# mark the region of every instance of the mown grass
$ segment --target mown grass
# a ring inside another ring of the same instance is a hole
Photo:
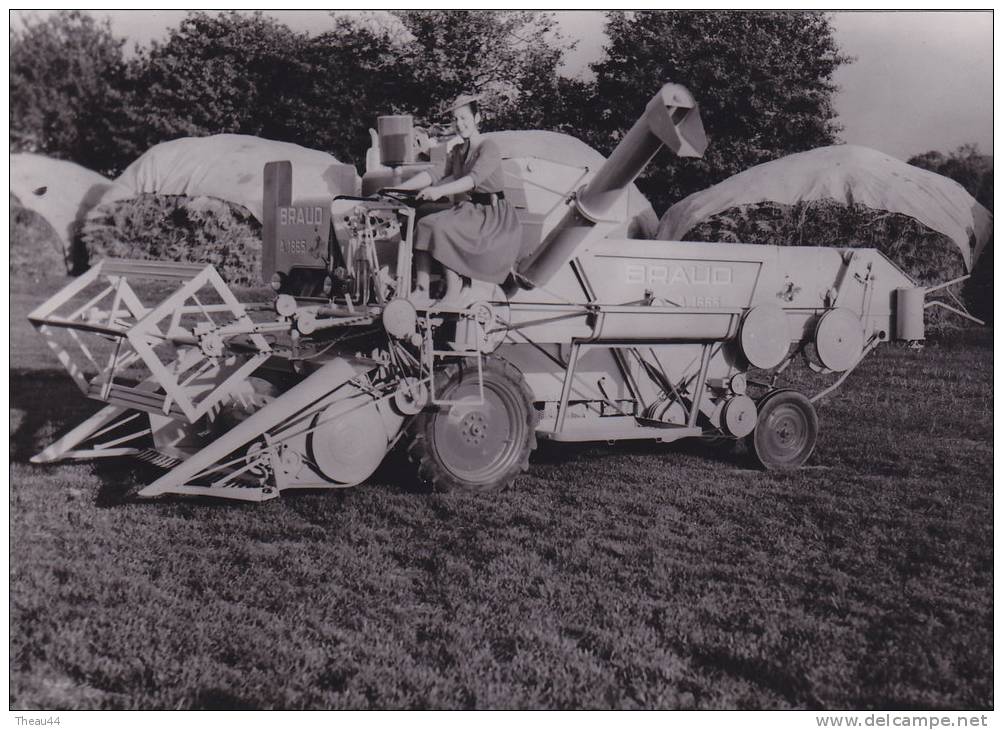
[[[822,437],[808,468],[789,474],[751,470],[741,454],[716,454],[700,446],[549,447],[537,451],[531,471],[500,495],[427,495],[412,493],[390,466],[354,490],[293,494],[260,506],[176,499],[150,503],[131,502],[126,495],[151,474],[125,463],[31,466],[29,456],[95,406],[84,401],[23,318],[42,294],[15,287],[11,310],[11,708],[896,708],[993,707],[992,552],[992,332],[966,331],[929,343],[923,351],[883,345],[820,410]]]

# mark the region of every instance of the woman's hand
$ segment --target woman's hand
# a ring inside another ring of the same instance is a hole
[[[416,197],[418,200],[429,201],[434,201],[444,196],[443,194],[438,186],[431,185],[433,186],[428,186],[419,191]]]

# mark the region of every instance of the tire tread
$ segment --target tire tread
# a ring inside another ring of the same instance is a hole
[[[437,459],[428,434],[439,406],[431,406],[413,418],[408,427],[406,456],[419,484],[433,493],[446,493],[456,490],[485,490],[506,488],[517,474],[528,471],[530,455],[537,447],[536,429],[541,415],[533,405],[533,395],[520,370],[507,360],[496,357],[486,357],[483,364],[485,376],[490,372],[516,386],[526,405],[528,413],[527,425],[529,433],[526,444],[518,458],[517,467],[501,479],[487,485],[476,485],[461,481],[449,472]],[[454,379],[462,379],[470,372],[476,373],[476,366],[464,362],[448,364],[435,375],[435,393],[443,393]]]

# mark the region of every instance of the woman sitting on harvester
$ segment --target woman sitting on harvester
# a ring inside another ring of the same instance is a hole
[[[442,178],[430,172],[420,173],[397,187],[401,189],[418,190],[417,199],[427,201],[435,201],[448,196],[465,196],[447,209],[419,218],[415,238],[415,296],[419,301],[428,300],[432,257],[445,267],[446,289],[442,304],[459,303],[464,283],[462,277],[501,284],[512,270],[519,252],[521,239],[520,226],[515,210],[504,198],[504,177],[500,150],[494,142],[483,138],[479,130],[480,116],[477,97],[462,94],[451,105],[454,127],[463,142],[451,149]]]

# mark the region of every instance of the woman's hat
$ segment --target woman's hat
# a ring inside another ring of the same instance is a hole
[[[481,95],[460,94],[446,109],[444,113],[449,113],[461,107],[466,106],[474,102],[480,102],[482,98]]]

